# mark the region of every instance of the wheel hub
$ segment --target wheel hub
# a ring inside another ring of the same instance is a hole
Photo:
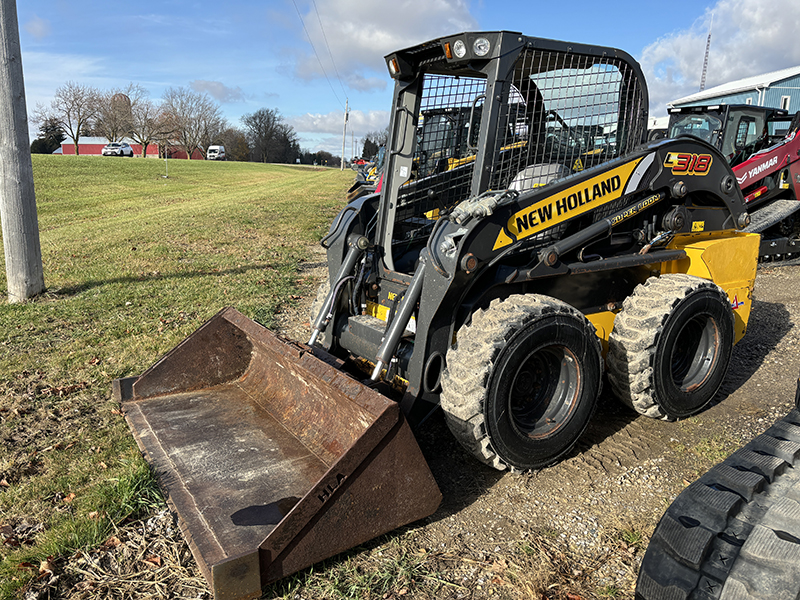
[[[698,316],[687,322],[680,332],[673,349],[671,364],[671,373],[674,384],[683,392],[691,392],[703,384],[712,372],[717,358],[719,345],[719,332],[714,320],[706,316]]]
[[[509,406],[512,420],[516,429],[527,436],[535,438],[548,436],[564,424],[573,410],[578,397],[580,374],[577,361],[571,351],[563,346],[550,346],[536,351],[527,357],[514,377],[509,394]]]

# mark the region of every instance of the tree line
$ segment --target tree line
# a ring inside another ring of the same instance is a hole
[[[125,87],[105,91],[74,82],[68,82],[57,89],[49,106],[38,105],[32,119],[39,127],[39,135],[30,147],[33,153],[52,153],[66,139],[71,140],[79,154],[79,141],[82,137],[99,136],[115,142],[127,137],[142,146],[142,156],[146,156],[148,145],[157,145],[162,156],[173,147],[181,148],[189,158],[196,150],[204,155],[209,145],[224,145],[228,160],[283,163],[321,164],[339,166],[340,158],[327,152],[312,152],[301,149],[297,134],[276,109],[262,108],[241,118],[241,127],[233,126],[222,116],[220,106],[206,94],[182,87],[169,87],[158,101],[151,99],[147,91],[137,84],[132,83]]]

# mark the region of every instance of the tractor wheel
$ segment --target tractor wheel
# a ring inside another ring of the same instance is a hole
[[[541,468],[555,462],[566,454],[584,431],[594,411],[601,387],[602,363],[600,344],[593,327],[579,311],[560,301],[542,295],[513,295],[503,300],[494,300],[488,308],[474,313],[471,322],[458,330],[456,345],[448,351],[440,398],[449,428],[461,444],[481,461],[499,470],[508,468],[522,471]]]
[[[309,310],[310,324],[310,331],[313,331],[313,325],[319,313],[322,309],[330,288],[330,282],[326,275],[325,281],[319,285],[315,299],[312,303]],[[317,343],[321,346],[325,346],[324,342],[326,338],[326,332],[321,332],[317,339]]]
[[[800,598],[800,481],[800,413],[794,408],[789,414],[687,487],[666,510],[652,536],[640,568],[635,595],[636,600],[763,600]]]
[[[607,359],[609,378],[612,388],[620,399],[640,413],[655,418],[678,419],[697,413],[710,402],[719,389],[726,374],[734,342],[734,316],[726,293],[710,281],[683,274],[668,274],[661,277],[653,277],[635,289],[633,294],[624,301],[622,311],[617,315],[610,338]]]

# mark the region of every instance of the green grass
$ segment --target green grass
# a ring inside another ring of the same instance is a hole
[[[696,455],[711,465],[715,464],[724,460],[741,446],[741,441],[731,439],[724,435],[719,434],[708,437],[703,437],[692,450]]]
[[[103,542],[113,524],[140,516],[163,500],[110,394],[111,379],[140,373],[224,306],[231,305],[267,326],[275,325],[275,313],[295,296],[310,292],[298,267],[340,208],[353,172],[229,162],[170,161],[168,179],[161,160],[36,155],[33,161],[46,293],[30,303],[0,303],[0,524],[32,528],[35,533],[18,541],[21,545],[0,544],[0,598],[12,598],[33,574],[20,566]],[[6,297],[5,266],[1,256],[0,293]]]
[[[624,528],[619,531],[620,540],[625,543],[627,547],[639,549],[643,547],[645,538],[642,532],[634,528]]]
[[[600,598],[617,598],[621,597],[623,591],[611,585],[607,585],[597,591]]]
[[[358,548],[359,552],[351,551],[343,557],[336,557],[276,583],[267,592],[268,597],[292,600],[300,595],[321,600],[362,599],[400,597],[418,592],[424,597],[435,597],[437,590],[446,585],[459,589],[464,589],[437,578],[435,573],[427,563],[427,555],[423,553],[411,554],[407,548],[414,545],[402,537],[384,538],[384,543],[376,549]]]

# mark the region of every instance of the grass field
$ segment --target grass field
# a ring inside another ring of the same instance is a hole
[[[0,307],[0,598],[14,598],[29,579],[39,576],[41,563],[105,541],[114,524],[143,515],[163,501],[110,394],[111,379],[141,372],[220,309],[231,304],[250,317],[270,327],[283,304],[311,291],[298,268],[310,245],[320,238],[343,203],[344,192],[352,181],[352,172],[260,164],[169,161],[169,178],[165,178],[165,161],[36,155],[33,160],[46,292],[33,302]],[[6,297],[4,263],[0,275],[0,293]]]

